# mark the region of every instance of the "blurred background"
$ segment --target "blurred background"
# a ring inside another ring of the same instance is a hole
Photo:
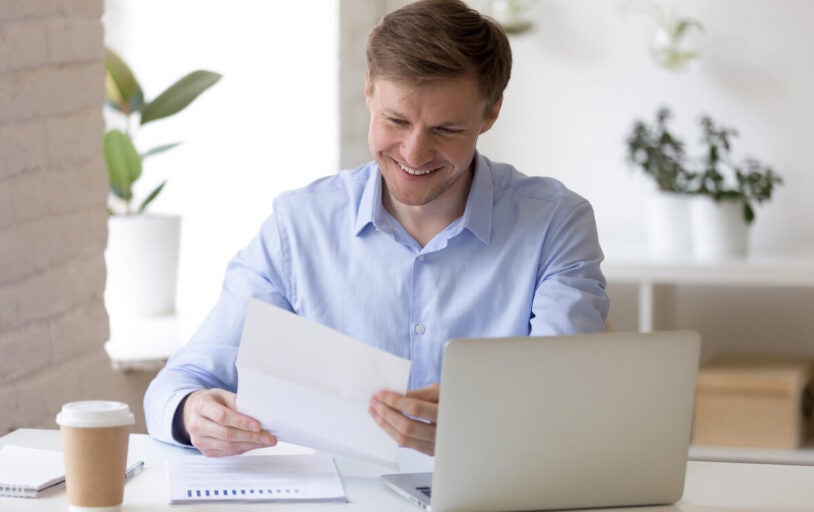
[[[625,162],[625,141],[636,119],[651,120],[661,105],[674,113],[672,128],[694,149],[698,141],[698,119],[703,113],[738,131],[734,153],[768,162],[785,179],[770,201],[759,207],[749,240],[749,257],[811,258],[814,247],[814,216],[809,205],[814,186],[810,160],[810,123],[814,115],[814,72],[808,64],[814,41],[809,25],[814,16],[814,3],[806,0],[695,0],[648,2],[543,0],[520,2],[472,0],[470,6],[517,25],[511,39],[515,64],[499,121],[480,141],[479,150],[493,160],[509,162],[526,174],[555,177],[593,203],[602,245],[610,262],[621,253],[647,252],[647,198],[654,188],[652,181]],[[149,99],[194,68],[216,71],[224,77],[183,113],[141,130],[134,142],[141,149],[181,139],[184,144],[146,161],[137,192],[144,194],[166,179],[166,188],[151,206],[152,212],[181,215],[182,226],[176,310],[194,325],[216,301],[227,261],[256,234],[276,195],[342,169],[354,168],[370,159],[366,142],[368,118],[363,99],[364,49],[367,32],[383,14],[408,2],[380,0],[322,0],[306,2],[192,0],[90,0],[32,13],[28,7],[8,7],[3,35],[44,27],[94,23],[101,16],[101,28],[87,45],[96,45],[94,72],[99,70],[102,44],[116,51],[131,67]],[[662,304],[661,327],[695,329],[703,335],[705,357],[730,349],[814,354],[814,290],[810,287],[676,285]],[[0,403],[8,403],[0,420],[0,431],[24,425],[52,426],[51,411],[68,396],[85,396],[115,380],[112,390],[135,406],[151,375],[107,373],[55,396],[53,402],[32,409],[22,389],[35,378],[43,390],[59,381],[43,377],[73,370],[46,348],[48,364],[32,364],[31,371],[4,368]],[[21,314],[20,287],[37,273],[31,270],[0,279],[0,346],[8,360],[25,359],[29,342],[21,339],[38,322],[54,322]],[[699,55],[677,70],[653,58],[660,41],[658,11],[692,19],[702,27],[688,29],[686,44]],[[610,329],[637,330],[636,283],[610,281]],[[10,50],[0,50],[0,86],[16,94],[12,83],[29,70]],[[0,252],[21,259],[9,233],[29,221],[10,212],[0,231],[10,241]],[[11,195],[10,183],[31,170],[7,168],[0,176],[0,185]],[[38,119],[22,113],[0,117],[0,127]],[[95,352],[108,337],[103,326],[90,335]],[[98,312],[83,318],[100,325],[107,320]],[[507,20],[507,8],[518,8],[517,17]],[[101,113],[103,90],[95,88]],[[94,365],[108,362],[95,354]],[[97,305],[102,291],[92,293]]]
[[[695,153],[701,150],[697,121],[703,113],[740,132],[733,145],[736,155],[768,161],[786,180],[769,202],[758,208],[749,241],[751,255],[808,255],[814,245],[814,216],[807,207],[814,183],[809,161],[809,124],[814,115],[814,74],[805,63],[814,40],[807,27],[814,5],[804,0],[768,0],[655,2],[532,0],[517,3],[531,28],[511,37],[515,65],[498,124],[480,140],[480,151],[494,160],[509,162],[526,174],[556,177],[593,203],[603,247],[610,258],[622,248],[647,250],[646,199],[654,188],[651,180],[625,163],[625,141],[635,119],[650,121],[662,105],[673,110],[673,129]],[[368,119],[362,96],[365,35],[381,15],[408,2],[372,1],[271,2],[238,0],[226,7],[220,1],[106,1],[106,41],[130,62],[147,94],[156,94],[189,69],[202,68],[219,71],[225,77],[188,112],[144,130],[144,147],[182,135],[185,144],[150,161],[144,172],[144,189],[169,178],[163,197],[154,204],[155,211],[181,214],[184,221],[177,309],[201,314],[215,301],[227,260],[255,234],[276,194],[338,170],[356,167],[370,159],[366,141]],[[814,347],[807,313],[814,311],[814,296],[807,290],[693,288],[676,290],[674,324],[701,329],[712,341],[798,350]],[[702,29],[688,31],[688,41],[700,55],[684,69],[674,70],[659,64],[651,55],[660,28],[652,7],[701,22]],[[610,325],[619,330],[635,329],[635,289],[615,286]],[[472,7],[499,17],[503,2],[473,1]]]

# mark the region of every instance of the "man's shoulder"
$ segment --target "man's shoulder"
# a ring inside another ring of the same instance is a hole
[[[324,200],[333,194],[339,198],[361,193],[372,175],[376,170],[375,162],[370,162],[353,169],[340,171],[335,174],[320,178],[303,187],[281,193],[277,198],[284,200],[302,200],[312,196]]]
[[[307,213],[319,215],[335,215],[340,208],[354,207],[359,203],[368,182],[377,168],[374,161],[353,169],[340,171],[335,174],[320,178],[303,187],[287,191],[280,194],[274,199],[274,211],[278,216],[291,211],[296,217]]]
[[[551,177],[539,176],[530,176],[523,173],[510,164],[488,161],[492,174],[495,192],[507,196],[510,200],[523,199],[534,201],[563,203],[572,206],[586,202],[586,199],[568,188],[559,180]]]

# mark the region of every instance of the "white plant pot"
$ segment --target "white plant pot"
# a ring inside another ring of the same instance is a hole
[[[113,316],[146,316],[175,313],[175,307],[179,255],[181,220],[179,216],[128,215],[108,217],[108,243],[105,255],[107,270],[105,301],[109,314]]]
[[[647,198],[647,224],[648,242],[650,253],[654,256],[662,258],[671,257],[688,257],[691,253],[690,222],[689,215],[689,195],[668,192],[657,190]]]
[[[696,196],[691,199],[690,208],[692,227],[692,246],[694,258],[705,260],[714,260],[738,258],[744,258],[747,254],[749,227],[743,217],[742,204],[739,200],[726,200],[716,201],[708,196]]]

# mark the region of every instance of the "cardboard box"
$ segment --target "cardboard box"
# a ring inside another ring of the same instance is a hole
[[[697,386],[692,443],[702,445],[751,447],[790,449],[800,447],[814,431],[812,389],[812,360],[805,358],[745,355],[727,355],[718,358],[699,370]]]

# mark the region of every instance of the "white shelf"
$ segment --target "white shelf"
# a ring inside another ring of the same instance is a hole
[[[186,314],[138,317],[110,316],[111,337],[103,347],[110,358],[113,369],[127,373],[137,371],[156,371],[162,368],[167,359],[182,345],[187,342],[201,322],[204,315]]]
[[[814,288],[814,250],[792,256],[756,256],[740,259],[701,261],[690,258],[657,258],[650,256],[646,249],[641,251],[629,250],[609,250],[601,268],[609,283],[632,283],[638,285],[638,331],[647,332],[654,330],[654,315],[657,288],[675,285],[699,285],[761,287]]]
[[[785,287],[814,287],[814,257],[756,257],[741,259],[710,261],[699,261],[687,258],[659,259],[643,256],[608,256],[602,267],[604,273],[608,281],[636,283],[647,282],[657,284],[674,284]]]

